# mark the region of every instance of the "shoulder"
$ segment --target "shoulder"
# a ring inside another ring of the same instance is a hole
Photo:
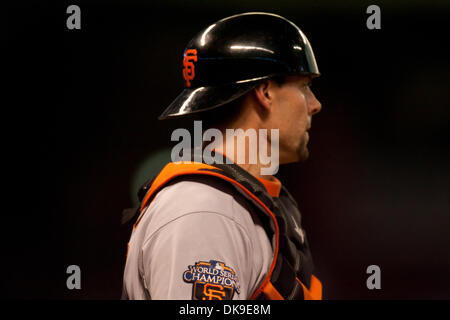
[[[219,182],[212,179],[206,183],[199,179],[190,179],[188,180],[183,180],[167,186],[160,191],[156,196],[149,207],[157,207],[161,210],[169,211],[176,215],[192,212],[207,212],[207,211],[220,213],[233,219],[232,210],[233,212],[233,196],[226,192],[223,185]]]
[[[203,181],[204,177],[196,177],[194,178],[189,178],[169,184],[159,191],[144,213],[139,225],[145,226],[147,237],[163,227],[180,219],[186,220],[191,218],[195,219],[198,213],[215,216],[223,221],[227,221],[237,225],[246,231],[254,224],[252,217],[249,211],[249,205],[244,201],[240,201],[236,191],[233,192],[232,187],[229,183],[215,179],[210,179]]]

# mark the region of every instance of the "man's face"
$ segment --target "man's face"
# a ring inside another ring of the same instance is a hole
[[[273,86],[274,103],[273,108],[272,128],[279,128],[279,146],[280,164],[307,160],[309,153],[307,146],[309,139],[309,135],[308,131],[311,127],[312,121],[312,116],[321,110],[321,105],[314,95],[310,88],[312,78],[303,76],[290,76],[284,84],[280,86]]]

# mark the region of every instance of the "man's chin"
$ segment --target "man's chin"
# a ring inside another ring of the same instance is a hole
[[[307,147],[307,141],[305,140],[303,140],[297,149],[297,152],[296,152],[298,160],[296,161],[298,162],[302,162],[308,159],[309,155],[309,151]]]
[[[298,153],[298,162],[302,162],[307,160],[309,157],[309,150],[306,148],[302,150]]]

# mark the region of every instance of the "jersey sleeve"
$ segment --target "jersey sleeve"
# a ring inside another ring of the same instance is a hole
[[[252,252],[251,243],[243,227],[228,216],[214,212],[191,212],[183,215],[163,226],[147,238],[142,247],[142,266],[144,281],[149,291],[150,299],[189,300],[216,300],[247,299],[253,294],[249,290],[249,281],[252,271]]]

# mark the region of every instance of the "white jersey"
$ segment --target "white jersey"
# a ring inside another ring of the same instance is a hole
[[[151,202],[130,239],[124,275],[124,292],[129,299],[168,299],[172,300],[201,299],[249,299],[268,273],[273,257],[273,250],[268,237],[259,219],[245,203],[218,188],[196,181],[180,181],[163,188]],[[265,185],[273,183],[262,179]],[[282,185],[275,179],[277,184]]]

